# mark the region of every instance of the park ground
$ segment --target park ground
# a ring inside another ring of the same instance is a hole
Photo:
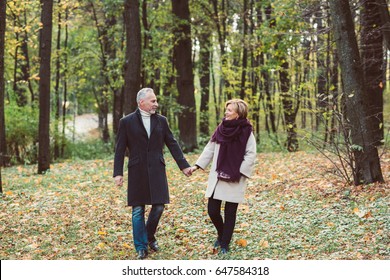
[[[162,251],[150,254],[149,259],[162,260],[189,259],[193,260],[216,259],[258,260],[265,259],[285,260],[290,259],[321,260],[335,259],[372,260],[390,259],[389,183],[360,186],[348,186],[338,177],[332,164],[318,153],[312,152],[291,153],[259,153],[253,177],[248,184],[245,202],[239,205],[236,226],[229,255],[222,256],[211,247],[217,236],[207,214],[207,201],[204,197],[208,172],[197,171],[189,179],[182,174],[171,157],[167,154],[167,171],[170,188],[171,203],[167,206],[158,229],[158,240]],[[94,160],[73,160],[52,164],[50,171],[44,175],[36,175],[36,165],[16,166],[3,169],[3,195],[0,199],[0,259],[64,259],[87,259],[100,260],[135,259],[136,255],[132,241],[131,210],[126,204],[126,188],[114,186],[112,175],[113,163],[112,158]],[[384,151],[381,156],[382,169],[386,182],[390,182],[390,153]],[[192,154],[187,157],[192,164],[196,161],[198,154]]]

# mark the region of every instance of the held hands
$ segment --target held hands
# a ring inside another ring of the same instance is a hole
[[[198,166],[191,166],[193,167],[189,167],[182,170],[183,174],[184,174],[188,177],[192,175],[192,173],[198,169]]]

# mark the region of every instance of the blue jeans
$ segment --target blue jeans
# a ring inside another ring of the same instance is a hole
[[[147,250],[147,246],[149,242],[153,242],[156,241],[155,235],[159,221],[165,207],[164,204],[155,204],[157,205],[152,205],[152,207],[148,217],[147,223],[145,225],[145,205],[137,206],[132,206],[132,215],[133,233],[133,237],[135,248],[137,252],[141,250]]]

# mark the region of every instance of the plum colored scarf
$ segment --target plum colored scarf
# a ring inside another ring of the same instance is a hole
[[[220,144],[220,148],[217,161],[217,167],[218,179],[230,182],[239,182],[241,176],[240,171],[240,167],[245,155],[246,145],[252,130],[252,126],[247,119],[227,120],[224,117],[223,122],[219,124],[211,138],[211,141]]]

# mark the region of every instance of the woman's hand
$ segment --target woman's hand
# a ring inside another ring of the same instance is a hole
[[[195,165],[196,166],[192,166],[191,169],[191,173],[192,173],[198,169],[199,169],[199,167]]]

